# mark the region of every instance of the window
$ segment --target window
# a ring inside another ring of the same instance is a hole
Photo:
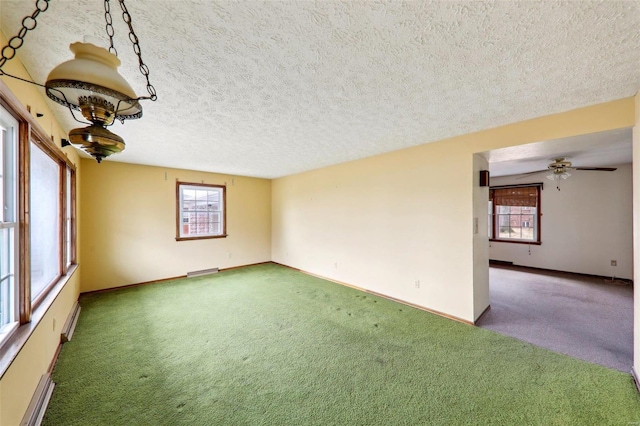
[[[540,193],[542,184],[533,184],[531,185],[521,185],[494,187],[490,188],[489,213],[489,238],[494,241],[504,241],[537,244],[541,244],[540,233]]]
[[[14,333],[33,319],[37,322],[57,293],[62,288],[63,278],[74,268],[76,248],[75,215],[75,168],[13,95],[4,86],[0,85],[0,354],[0,375],[10,363],[10,354],[15,354],[22,347],[10,338],[15,335],[21,340],[26,334]]]
[[[60,267],[60,221],[61,217],[60,192],[60,168],[58,163],[40,148],[32,142],[30,154],[31,170],[30,208],[31,212],[30,218],[31,256],[31,297],[33,301],[47,288],[60,277],[62,271]]]
[[[177,182],[177,189],[176,240],[226,237],[226,187],[221,185],[186,183]]]
[[[0,108],[0,343],[18,326],[18,297],[17,276],[18,266],[16,254],[18,250],[18,214],[17,207],[18,185],[16,173],[17,169],[18,123],[8,112]]]
[[[66,168],[65,185],[65,191],[67,195],[66,199],[65,212],[65,266],[67,270],[75,263],[75,222],[75,171],[68,167]]]

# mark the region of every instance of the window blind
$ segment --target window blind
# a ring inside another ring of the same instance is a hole
[[[539,185],[533,185],[531,186],[524,186],[501,188],[494,188],[490,190],[490,199],[495,205],[510,206],[518,206],[537,207],[537,196]]]

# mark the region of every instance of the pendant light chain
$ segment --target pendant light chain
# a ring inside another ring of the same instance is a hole
[[[50,0],[36,0],[35,4],[36,8],[32,14],[23,18],[21,28],[16,36],[12,37],[0,52],[0,74],[44,87],[43,85],[23,78],[6,73],[2,68],[6,62],[14,58],[18,49],[23,45],[27,32],[35,29],[37,25],[36,20],[40,13],[44,12],[48,9]],[[123,19],[129,28],[129,39],[132,43],[134,52],[138,58],[140,72],[146,79],[149,96],[136,98],[139,100],[148,99],[153,101],[157,100],[156,90],[149,80],[149,69],[142,59],[138,38],[133,29],[131,16],[126,7],[123,0],[118,0],[123,12]],[[104,0],[104,6],[105,10],[106,32],[109,38],[110,44],[109,51],[117,56],[117,51],[113,43],[113,39],[115,32],[112,24],[113,22],[110,10],[110,4],[109,0]]]
[[[140,72],[145,77],[147,84],[148,97],[140,97],[137,99],[149,99],[153,101],[157,100],[157,95],[154,86],[150,83],[149,76],[149,67],[142,61],[141,50],[139,44],[139,40],[132,26],[132,19],[123,0],[118,0],[121,8],[123,12],[122,15],[124,22],[129,26],[129,39],[132,43],[134,52],[138,58]],[[113,40],[114,30],[112,24],[112,19],[110,11],[110,0],[104,0],[105,6],[106,31],[110,39],[110,46],[109,51],[117,55],[116,50],[113,44]]]
[[[29,82],[28,80],[13,76],[2,71],[2,68],[7,61],[12,59],[15,55],[17,50],[23,45],[24,39],[28,31],[35,29],[37,25],[36,19],[41,12],[45,12],[48,8],[49,4],[49,0],[36,0],[36,10],[29,16],[24,17],[22,21],[22,26],[17,35],[11,38],[5,47],[1,50],[0,67],[0,75],[5,75]]]
[[[107,129],[117,119],[123,123],[127,119],[136,119],[142,116],[141,100],[157,100],[156,90],[149,80],[149,69],[142,59],[139,40],[133,28],[132,19],[123,0],[117,0],[122,10],[122,17],[129,28],[128,37],[138,58],[139,69],[146,80],[148,95],[138,97],[123,77],[116,71],[120,63],[114,43],[115,32],[110,6],[110,0],[104,0],[105,29],[109,40],[108,50],[89,42],[85,43],[78,42],[70,45],[70,49],[75,55],[74,59],[61,63],[50,72],[44,85],[6,72],[1,68],[10,60],[16,56],[16,51],[23,45],[26,34],[37,27],[37,16],[48,9],[50,0],[35,0],[35,11],[22,19],[21,29],[0,51],[0,76],[5,76],[43,87],[47,96],[52,100],[68,108],[73,118],[84,124],[90,124],[77,119],[73,110],[81,111],[83,116],[91,123],[89,126],[70,130],[68,134],[71,144],[81,149],[93,157],[100,163],[104,158],[124,150],[125,144],[123,139]],[[91,62],[96,73],[84,73],[88,65],[80,63],[82,59]],[[99,61],[95,56],[102,57]]]
[[[115,47],[114,48],[113,38],[115,31],[112,24],[113,23],[112,16],[110,12],[110,5],[109,0],[104,1],[105,14],[106,28],[106,32],[109,38],[110,44],[108,51],[117,56],[117,51]]]

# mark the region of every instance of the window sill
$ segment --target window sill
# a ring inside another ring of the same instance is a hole
[[[186,241],[199,240],[210,239],[225,238],[229,235],[227,234],[223,234],[219,235],[206,236],[188,237],[176,237],[176,241]]]
[[[78,264],[71,266],[66,275],[62,276],[41,301],[32,313],[31,322],[19,326],[15,332],[7,340],[2,346],[2,354],[0,358],[0,379],[2,378],[42,320],[62,290],[66,285],[77,269]]]
[[[509,243],[521,244],[534,245],[540,245],[543,244],[539,241],[532,241],[514,240],[494,239],[489,239],[490,242]]]

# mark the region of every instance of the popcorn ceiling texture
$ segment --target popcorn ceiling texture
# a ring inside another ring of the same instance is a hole
[[[125,138],[127,149],[109,160],[273,178],[510,123],[634,95],[640,88],[640,1],[496,2],[253,1],[239,2],[159,0],[139,0],[127,2],[159,100],[143,103],[145,117],[114,126],[113,131]],[[52,1],[48,11],[40,15],[37,29],[29,33],[19,55],[36,80],[43,83],[50,68],[72,57],[67,45],[89,34],[106,42],[102,2],[94,0]],[[119,69],[140,96],[145,93],[145,81],[138,71],[116,0],[112,2],[116,43],[123,66]],[[32,12],[34,3],[21,0],[1,0],[0,25],[7,38],[17,33],[22,17]],[[67,130],[78,126],[61,106],[51,106]]]

